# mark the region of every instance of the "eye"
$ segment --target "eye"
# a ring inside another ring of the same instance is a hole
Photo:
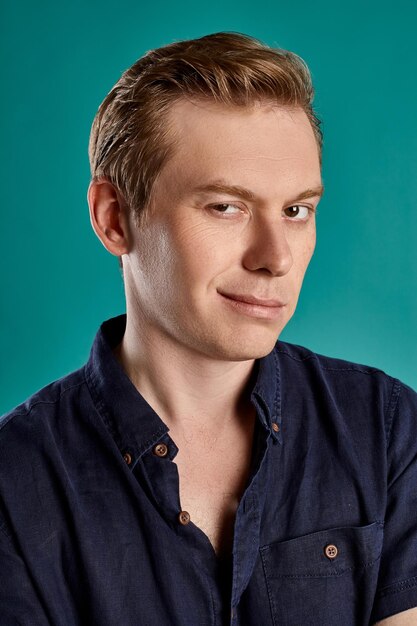
[[[231,203],[217,203],[219,204],[211,205],[210,208],[211,209],[216,212],[225,215],[234,215],[242,212],[242,210],[237,206]]]
[[[284,209],[284,214],[289,218],[295,221],[305,221],[309,218],[310,211],[309,207],[301,205],[295,205]]]

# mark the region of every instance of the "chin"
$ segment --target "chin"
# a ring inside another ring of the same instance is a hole
[[[229,351],[228,360],[233,361],[243,361],[250,360],[259,359],[268,355],[273,349],[276,342],[275,341],[268,344],[267,346],[263,345],[257,345],[253,346],[247,345],[243,346],[235,347]]]
[[[281,331],[280,328],[275,331],[251,333],[243,332],[239,333],[235,332],[219,341],[218,339],[213,346],[212,344],[211,356],[220,360],[235,361],[241,361],[257,359],[261,358],[269,354],[273,349]]]

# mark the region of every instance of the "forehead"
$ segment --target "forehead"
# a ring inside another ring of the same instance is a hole
[[[229,106],[205,101],[193,101],[182,99],[174,104],[170,113],[169,124],[173,133],[174,143],[173,155],[161,172],[162,178],[169,178],[170,186],[190,185],[214,178],[231,179],[232,183],[265,188],[277,183],[298,186],[318,186],[321,181],[318,145],[310,121],[302,109],[259,103],[250,107]]]

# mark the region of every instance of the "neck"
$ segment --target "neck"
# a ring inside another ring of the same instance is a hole
[[[146,331],[137,320],[133,321],[128,316],[125,334],[115,353],[132,382],[141,394],[170,428],[181,432],[195,429],[218,434],[222,428],[251,414],[253,409],[250,404],[251,380],[254,374],[254,360],[234,362],[216,360],[180,344],[152,329],[147,326]]]

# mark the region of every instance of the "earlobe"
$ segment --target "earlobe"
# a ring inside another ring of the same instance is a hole
[[[127,253],[129,248],[129,229],[127,211],[126,205],[122,196],[115,186],[106,179],[99,179],[91,182],[88,191],[88,200],[91,224],[97,236],[108,251],[116,256],[120,256]]]

